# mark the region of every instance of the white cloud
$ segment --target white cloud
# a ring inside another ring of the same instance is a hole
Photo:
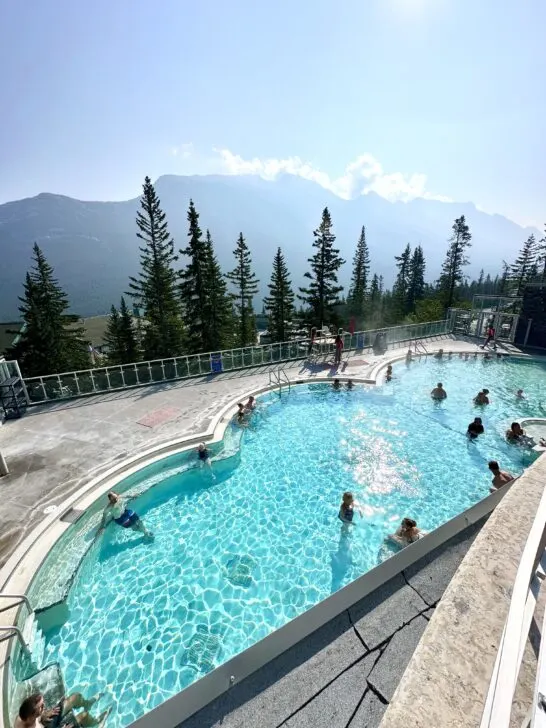
[[[220,173],[232,175],[257,175],[268,180],[273,180],[283,174],[289,174],[313,181],[344,199],[351,199],[372,191],[391,201],[407,201],[418,198],[434,199],[444,201],[451,201],[448,197],[433,194],[426,189],[427,176],[419,172],[408,175],[398,172],[385,172],[380,162],[369,153],[363,154],[347,165],[342,176],[334,178],[298,157],[290,157],[283,159],[268,158],[264,159],[257,158],[245,159],[227,149],[218,149],[213,149],[220,159]]]
[[[171,155],[182,159],[186,159],[193,155],[194,150],[193,143],[184,143],[178,146],[172,147],[170,151]]]

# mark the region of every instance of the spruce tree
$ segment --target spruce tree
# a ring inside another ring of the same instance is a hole
[[[402,319],[408,311],[408,299],[411,270],[411,264],[412,254],[409,242],[400,256],[395,256],[396,266],[398,270],[392,293],[393,299],[394,316],[396,320]]]
[[[466,255],[466,251],[471,245],[471,235],[469,227],[466,223],[464,215],[456,219],[452,227],[453,232],[449,240],[449,245],[445,260],[442,267],[439,283],[439,289],[445,308],[451,308],[455,300],[455,294],[457,286],[461,284],[463,280],[463,270],[464,266],[468,265],[469,261]]]
[[[79,317],[67,313],[69,306],[68,298],[55,279],[53,268],[47,261],[39,246],[35,243],[33,247],[34,267],[27,273],[24,285],[24,295],[18,299],[22,302],[19,307],[24,324],[18,341],[8,354],[19,361],[23,374],[27,377],[44,375],[88,368],[90,363],[88,344],[84,339],[84,329],[76,325]]]
[[[372,319],[376,319],[380,316],[381,310],[381,297],[380,280],[378,275],[374,274],[370,285],[369,300],[370,315]]]
[[[347,299],[349,311],[351,315],[362,318],[365,312],[365,307],[368,290],[370,266],[370,258],[366,238],[365,226],[362,227],[353,261],[353,271],[351,283]]]
[[[287,340],[289,331],[288,323],[292,320],[294,309],[294,295],[287,266],[280,246],[274,256],[271,280],[268,286],[270,294],[264,300],[265,310],[269,318],[268,327],[272,342],[281,342]]]
[[[207,254],[208,250],[199,225],[199,216],[191,199],[190,201],[187,219],[189,224],[188,245],[179,251],[189,259],[185,269],[180,274],[181,280],[180,291],[186,327],[186,335],[188,348],[191,353],[197,353],[211,350],[210,343],[213,333],[210,329],[210,323],[207,319],[207,269],[208,261]]]
[[[233,252],[236,260],[236,268],[225,275],[235,288],[232,298],[235,304],[236,317],[235,328],[235,346],[242,347],[255,344],[257,335],[255,319],[252,303],[252,298],[258,291],[258,281],[251,268],[251,254],[242,233],[240,233],[236,246]]]
[[[140,209],[137,213],[136,223],[138,228],[137,237],[144,244],[139,248],[140,252],[141,271],[138,276],[130,278],[129,293],[139,308],[143,308],[146,321],[144,326],[143,343],[144,355],[146,359],[162,358],[180,355],[183,351],[183,326],[177,288],[177,274],[173,266],[176,259],[173,240],[168,231],[168,223],[150,178],[146,176],[140,201]]]
[[[540,280],[543,286],[546,282],[546,224],[545,226],[545,236],[539,240],[539,244],[537,262],[539,269]]]
[[[499,295],[507,295],[508,291],[509,278],[510,268],[509,264],[503,260],[502,263],[502,271],[497,291]]]
[[[521,296],[527,284],[537,276],[537,260],[538,250],[536,240],[532,233],[523,245],[519,255],[515,262],[510,267],[511,286],[516,296]]]
[[[206,250],[205,256],[206,260],[205,270],[206,286],[205,319],[207,323],[207,330],[204,337],[205,350],[216,351],[232,346],[233,330],[233,319],[232,302],[227,290],[226,283],[214,251],[214,245],[209,230],[207,230],[205,242]]]
[[[128,364],[138,361],[140,357],[140,352],[137,339],[137,334],[131,313],[126,305],[125,298],[122,296],[119,310],[112,305],[105,334],[105,342],[108,349],[107,355],[109,364]]]
[[[425,276],[426,264],[422,248],[419,244],[415,249],[412,256],[410,264],[409,280],[407,298],[407,311],[411,313],[415,312],[416,303],[425,297]]]
[[[332,223],[329,211],[326,207],[323,212],[320,226],[313,234],[315,239],[313,243],[316,252],[308,261],[311,265],[311,271],[304,274],[311,281],[309,285],[299,289],[301,294],[297,297],[306,304],[313,321],[320,326],[331,322],[334,318],[334,306],[338,304],[338,297],[343,288],[338,282],[338,270],[345,262],[339,254],[339,250],[333,247],[336,238],[332,231]]]

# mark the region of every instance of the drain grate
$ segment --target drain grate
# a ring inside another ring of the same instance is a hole
[[[83,515],[84,511],[72,508],[65,513],[63,515],[60,520],[66,522],[70,523],[74,523]]]
[[[215,660],[220,650],[221,645],[219,635],[216,634],[205,625],[198,625],[186,655],[187,664],[199,672],[210,672],[214,667]]]

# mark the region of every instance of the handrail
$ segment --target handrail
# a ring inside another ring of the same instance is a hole
[[[0,626],[0,632],[9,632],[12,634],[9,634],[4,637],[0,637],[0,640],[8,639],[12,636],[16,635],[21,644],[26,651],[30,653],[30,649],[23,636],[22,630],[15,626]]]
[[[480,728],[509,728],[512,705],[525,645],[527,640],[536,602],[536,595],[541,582],[546,564],[546,489],[540,501],[517,571],[507,619],[500,643],[482,719]],[[538,705],[537,687],[535,687],[534,707]],[[544,643],[542,643],[540,653],[542,657]]]
[[[25,595],[0,593],[0,598],[14,599],[18,600],[16,603],[8,605],[9,606],[0,608],[0,613],[14,607],[24,602],[29,612],[33,611],[31,607],[30,603],[28,599]]]
[[[213,374],[246,368],[304,359],[308,356],[311,338],[305,338],[199,354],[174,356],[160,359],[116,365],[106,365],[88,369],[27,378],[23,380],[30,404],[35,404],[115,391],[169,381]],[[438,320],[438,321],[401,325],[394,327],[342,333],[345,351],[359,351],[371,347],[375,336],[382,333],[388,346],[423,338],[449,334],[452,329],[452,320]],[[324,348],[329,351],[333,348],[334,338],[321,335],[314,342],[318,348]]]

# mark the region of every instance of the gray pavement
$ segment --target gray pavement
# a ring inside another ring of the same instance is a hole
[[[465,531],[374,592],[287,651],[181,724],[179,728],[354,728],[377,728],[409,661],[444,591],[483,524],[479,522]]]

